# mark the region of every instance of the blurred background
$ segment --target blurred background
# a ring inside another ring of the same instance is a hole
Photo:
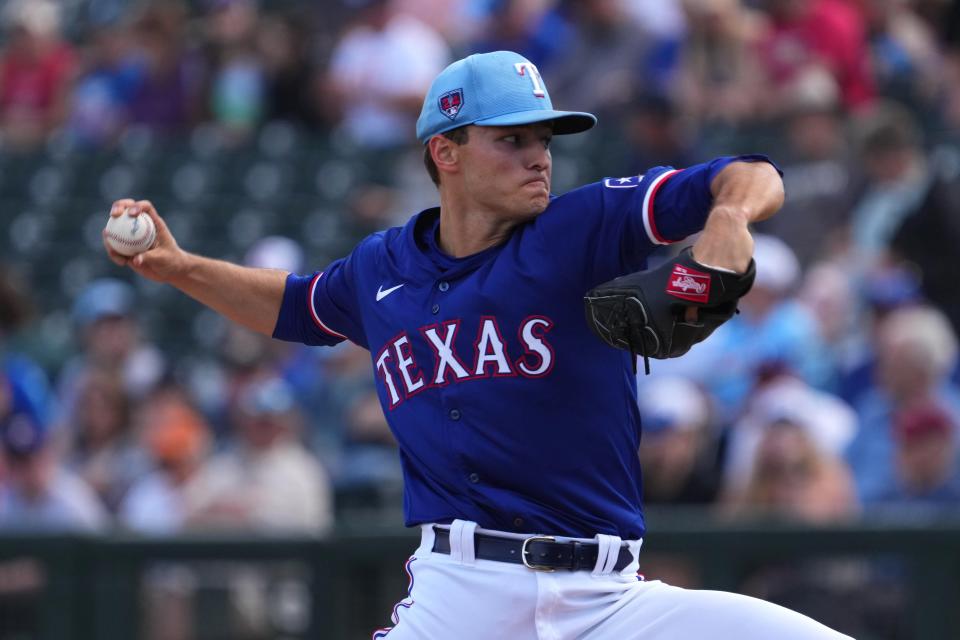
[[[960,242],[960,3],[944,0],[4,0],[0,13],[0,640],[134,637],[177,640],[369,637],[407,590],[402,564],[418,537],[402,529],[402,484],[396,448],[377,401],[368,354],[351,344],[316,350],[270,341],[228,324],[175,290],[133,278],[104,258],[100,236],[112,199],[150,198],[186,249],[241,263],[308,273],[345,254],[367,233],[397,224],[437,201],[413,127],[429,82],[451,61],[472,52],[511,48],[538,64],[557,107],[595,112],[601,124],[589,134],[554,140],[554,187],[557,194],[587,182],[744,152],[767,153],[783,167],[788,200],[778,217],[757,226],[757,280],[738,316],[681,360],[653,363],[653,375],[638,380],[645,432],[641,449],[650,532],[640,571],[681,586],[735,589],[797,608],[859,639],[955,638],[960,600],[960,369],[957,364],[960,288],[955,282]]]

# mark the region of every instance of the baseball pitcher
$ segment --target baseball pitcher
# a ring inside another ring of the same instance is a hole
[[[459,640],[637,639],[824,640],[845,637],[802,615],[763,601],[729,593],[686,590],[638,577],[644,528],[638,450],[641,426],[634,374],[637,358],[678,357],[731,315],[752,281],[752,239],[747,225],[775,214],[785,197],[778,169],[763,156],[724,157],[686,168],[654,167],[642,174],[605,179],[557,197],[551,194],[551,138],[590,130],[597,120],[591,114],[555,110],[536,66],[517,54],[503,51],[469,56],[452,64],[434,80],[416,126],[426,166],[439,190],[439,206],[417,213],[405,225],[368,236],[347,256],[310,275],[246,268],[182,251],[149,201],[117,200],[110,215],[150,215],[158,232],[152,249],[129,258],[108,250],[112,259],[155,281],[167,282],[238,323],[278,339],[326,346],[349,340],[369,350],[382,408],[397,439],[405,478],[405,525],[422,529],[421,543],[407,562],[411,590],[392,612],[393,626],[375,631],[372,638]],[[644,271],[650,251],[702,231],[692,249],[653,271]]]

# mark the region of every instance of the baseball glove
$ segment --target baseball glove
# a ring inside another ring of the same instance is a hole
[[[740,275],[698,264],[693,258],[691,249],[687,248],[675,258],[654,269],[621,276],[598,286],[587,292],[584,299],[587,323],[598,337],[610,346],[630,351],[636,368],[636,355],[643,355],[646,373],[650,374],[649,358],[664,359],[678,357],[703,340],[736,313],[739,299],[749,291],[755,278],[755,264],[752,259],[746,272]],[[687,313],[688,306],[697,308],[696,318],[691,320]]]

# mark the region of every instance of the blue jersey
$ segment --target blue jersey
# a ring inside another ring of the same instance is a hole
[[[640,417],[636,401],[636,383],[629,353],[606,346],[590,332],[584,317],[583,294],[598,283],[646,267],[646,257],[658,245],[678,241],[702,229],[711,205],[710,180],[734,158],[723,158],[682,170],[659,166],[641,176],[607,179],[553,198],[544,213],[516,227],[505,242],[468,257],[454,258],[443,253],[436,244],[439,209],[425,210],[404,225],[368,236],[346,257],[310,277],[289,275],[274,337],[314,345],[332,345],[346,339],[370,350],[381,405],[398,443],[405,480],[404,503],[406,525],[471,519],[484,528],[586,537],[605,532],[633,540],[644,536],[639,462]],[[742,156],[743,160],[767,160],[762,156]]]

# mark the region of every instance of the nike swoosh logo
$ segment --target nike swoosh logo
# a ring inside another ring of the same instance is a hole
[[[382,289],[382,284],[378,289],[376,296],[376,301],[378,302],[398,289],[404,286],[405,282],[385,290]]]

